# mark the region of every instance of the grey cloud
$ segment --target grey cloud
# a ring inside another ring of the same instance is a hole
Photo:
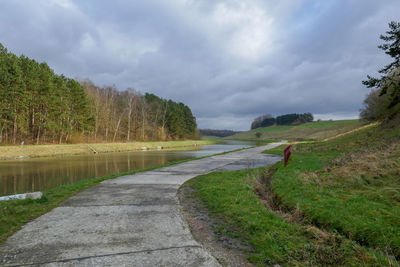
[[[172,1],[77,1],[62,0],[46,1],[0,1],[0,41],[12,51],[18,54],[23,53],[40,61],[46,61],[57,72],[73,77],[88,78],[100,85],[115,85],[120,88],[134,87],[143,92],[150,92],[188,104],[198,119],[199,126],[203,128],[218,128],[247,129],[254,117],[266,113],[277,115],[292,112],[312,112],[323,118],[355,117],[368,90],[361,85],[361,80],[387,62],[388,58],[375,47],[380,43],[378,36],[386,30],[388,21],[398,19],[400,4],[397,0],[364,0],[318,1],[314,0],[254,1],[210,1],[188,0]]]

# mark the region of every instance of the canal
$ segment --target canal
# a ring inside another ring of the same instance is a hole
[[[169,162],[201,157],[253,146],[256,145],[254,143],[237,141],[227,141],[223,144],[211,145],[182,150],[168,150],[129,152],[120,152],[96,154],[55,157],[50,157],[0,161],[0,196],[37,191],[42,191],[66,184],[71,184],[83,179],[87,179],[99,177],[106,175],[163,164]]]

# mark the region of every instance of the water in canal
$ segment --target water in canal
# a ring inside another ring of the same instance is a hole
[[[128,152],[103,153],[101,154],[38,158],[15,160],[8,160],[0,161],[0,196],[29,192],[41,191],[62,185],[74,183],[80,180],[98,177],[111,174],[163,164],[168,162],[200,157],[224,152],[247,147],[254,145],[248,142],[227,141],[225,144],[204,146],[199,147],[195,150],[166,151],[162,150],[158,151]]]

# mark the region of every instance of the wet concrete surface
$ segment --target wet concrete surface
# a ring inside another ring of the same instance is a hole
[[[187,224],[183,218],[176,193],[181,184],[195,176],[215,171],[244,169],[270,165],[282,160],[279,156],[260,154],[263,150],[277,146],[279,143],[206,158],[151,171],[121,177],[105,181],[101,184],[88,189],[63,202],[61,206],[27,224],[23,228],[8,239],[0,248],[0,266],[191,266],[219,266],[217,260],[213,257],[193,239]]]

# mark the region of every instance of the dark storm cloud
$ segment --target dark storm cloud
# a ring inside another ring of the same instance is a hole
[[[39,61],[46,61],[56,72],[79,78],[88,78],[101,85],[115,85],[120,88],[133,87],[143,92],[150,92],[188,104],[194,112],[201,128],[216,128],[247,129],[254,117],[266,113],[277,115],[292,112],[312,112],[322,119],[351,117],[356,116],[367,90],[360,81],[390,60],[375,47],[380,43],[378,36],[387,29],[387,23],[392,20],[399,20],[400,4],[398,0],[341,0],[312,1],[300,0],[272,1],[210,1],[188,0],[166,1],[74,1],[70,0],[12,1],[0,0],[0,41],[11,51],[18,54],[22,53]]]

